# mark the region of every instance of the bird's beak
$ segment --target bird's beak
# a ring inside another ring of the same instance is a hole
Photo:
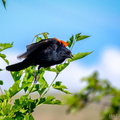
[[[72,59],[74,56],[71,54],[70,58]]]

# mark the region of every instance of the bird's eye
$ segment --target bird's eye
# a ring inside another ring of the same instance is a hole
[[[67,54],[70,54],[70,51],[67,51]]]

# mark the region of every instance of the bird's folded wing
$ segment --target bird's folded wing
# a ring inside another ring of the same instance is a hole
[[[39,51],[43,51],[45,49],[52,43],[51,40],[46,39],[44,40],[39,41],[41,42],[34,43],[26,46],[27,50],[28,51],[18,56],[17,58],[27,58],[30,54],[34,54],[39,48]]]

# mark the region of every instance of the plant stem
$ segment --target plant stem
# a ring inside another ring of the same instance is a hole
[[[74,40],[70,48],[70,50],[71,52],[76,42],[75,37]]]
[[[41,98],[45,96],[45,95],[50,89],[57,77],[58,77],[59,73],[57,73],[55,77],[51,83],[48,87],[46,91],[41,95]]]
[[[0,89],[1,93],[3,96],[3,92],[1,86]]]
[[[34,89],[34,84],[33,82],[29,89],[27,93],[28,96],[32,91],[33,87]]]
[[[33,39],[32,38],[32,43],[33,43],[35,38],[40,35],[42,34],[40,33],[36,35],[35,35]]]

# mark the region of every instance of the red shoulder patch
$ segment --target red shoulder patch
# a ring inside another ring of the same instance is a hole
[[[68,43],[63,41],[56,38],[53,39],[57,40],[61,45],[62,43],[65,47],[68,46]]]

